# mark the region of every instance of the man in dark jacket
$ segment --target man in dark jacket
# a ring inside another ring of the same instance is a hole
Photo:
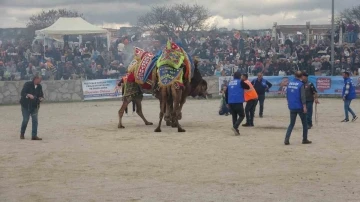
[[[38,120],[38,111],[40,106],[40,102],[43,101],[44,94],[43,93],[41,84],[41,76],[37,75],[35,75],[32,81],[26,82],[21,92],[21,99],[20,101],[23,119],[21,127],[21,130],[20,139],[25,139],[24,136],[30,116],[31,116],[32,122],[32,140],[43,140],[37,136]]]
[[[252,83],[258,95],[258,102],[260,105],[259,115],[261,119],[263,116],[264,104],[265,98],[265,94],[272,86],[272,84],[263,78],[263,74],[261,73],[259,73],[258,76],[258,78],[253,80]]]
[[[308,129],[311,129],[313,126],[312,118],[313,112],[313,108],[314,102],[317,104],[319,104],[317,92],[315,85],[311,82],[309,81],[308,77],[309,75],[305,72],[303,72],[302,75],[302,80],[304,84],[305,89],[306,101],[307,113],[306,115],[307,119],[307,123]]]

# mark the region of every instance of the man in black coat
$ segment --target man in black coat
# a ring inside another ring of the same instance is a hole
[[[41,84],[40,85],[42,77],[38,75],[35,75],[32,81],[26,82],[21,92],[21,97],[20,101],[23,119],[21,127],[21,130],[20,139],[25,139],[24,136],[30,116],[31,116],[32,122],[32,140],[43,140],[37,136],[38,120],[38,111],[40,106],[40,102],[43,101],[44,97]]]

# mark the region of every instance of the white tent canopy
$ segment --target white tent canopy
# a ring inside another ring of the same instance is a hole
[[[74,35],[93,34],[108,34],[108,31],[106,30],[91,24],[79,17],[73,18],[67,18],[61,17],[52,25],[51,26],[41,30],[36,30],[36,35],[47,35],[45,36],[54,35]]]

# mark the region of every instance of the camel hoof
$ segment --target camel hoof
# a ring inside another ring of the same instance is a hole
[[[119,130],[120,129],[124,129],[125,127],[121,125],[118,125]]]
[[[161,129],[160,128],[156,128],[154,132],[160,133],[161,131]]]
[[[151,122],[147,122],[149,123],[145,123],[145,125],[153,125],[153,123]]]
[[[166,121],[166,126],[172,126],[172,123],[170,121]]]
[[[186,132],[186,130],[181,128],[178,128],[178,132],[182,133],[185,132]]]

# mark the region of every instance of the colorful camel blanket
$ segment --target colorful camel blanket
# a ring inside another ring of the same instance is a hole
[[[182,47],[181,49],[181,44],[179,44],[172,42],[168,41],[166,47],[158,54],[159,58],[157,62],[157,67],[161,67],[163,65],[167,65],[176,69],[180,68],[183,64],[185,68],[185,79],[189,79],[189,81],[192,77],[194,72],[195,66],[191,57]]]
[[[134,58],[128,67],[128,72],[134,74],[135,80],[137,83],[142,85],[147,83],[152,85],[152,81],[149,80],[152,75],[151,74],[156,66],[157,58],[151,53],[137,47],[135,47],[134,52]]]
[[[176,69],[168,65],[162,65],[164,66],[160,66],[158,70],[158,83],[160,87],[164,86],[168,86],[173,84],[176,83],[181,86],[183,85],[183,69],[179,68],[180,69]]]
[[[182,78],[185,77],[185,79],[191,79],[194,72],[195,66],[190,55],[183,50],[180,46],[172,42],[168,41],[167,46],[161,51],[159,51],[155,56],[151,53],[137,47],[134,50],[134,59],[130,64],[128,68],[128,72],[134,74],[135,79],[136,83],[141,85],[148,84],[153,85],[152,80],[156,72],[159,79],[159,86],[166,86],[176,82],[181,85],[183,82]],[[179,68],[183,65],[185,69]],[[157,71],[153,70],[158,67]]]
[[[176,44],[172,42],[168,41],[166,46],[163,51],[157,62],[157,67],[162,67],[160,66],[166,65],[170,66],[176,69],[180,68],[184,61],[185,57],[185,55],[182,49]]]

